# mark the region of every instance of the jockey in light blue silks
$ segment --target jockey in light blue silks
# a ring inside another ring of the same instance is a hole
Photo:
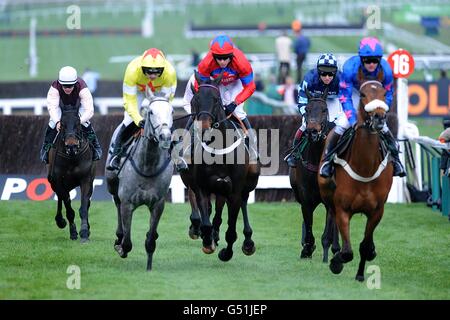
[[[331,123],[337,121],[339,117],[345,117],[338,99],[339,90],[340,74],[338,70],[337,58],[331,53],[326,53],[319,56],[316,67],[308,72],[305,76],[301,84],[299,84],[297,107],[300,114],[304,116],[306,106],[308,102],[308,97],[306,91],[310,93],[312,97],[321,97],[324,93],[326,88],[328,87],[327,101],[328,115],[328,119]],[[303,133],[306,129],[306,122],[302,120],[301,125],[297,131],[293,143],[293,147],[299,144]],[[296,167],[296,160],[294,156],[294,152],[291,152],[286,159],[287,163],[291,167]]]
[[[320,168],[320,175],[323,177],[331,177],[333,173],[332,158],[330,154],[335,148],[339,139],[347,128],[355,124],[357,120],[357,113],[352,100],[353,88],[359,91],[361,75],[363,79],[376,79],[380,76],[383,76],[381,82],[386,91],[385,103],[390,107],[393,99],[393,74],[390,66],[383,57],[383,49],[378,39],[373,37],[365,37],[360,41],[358,55],[352,57],[345,62],[340,83],[340,89],[339,98],[346,116],[341,118],[337,121],[336,126],[330,133],[328,137],[323,158],[326,160]],[[394,176],[398,176],[402,177],[406,175],[402,164],[399,158],[398,152],[392,152],[394,171]],[[398,150],[396,140],[385,123],[382,133],[392,150]]]

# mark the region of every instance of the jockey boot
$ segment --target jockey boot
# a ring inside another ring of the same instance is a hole
[[[183,137],[178,141],[173,141],[173,147],[174,151],[171,153],[176,169],[178,173],[183,172],[188,170],[188,165],[185,159],[184,159],[183,140],[185,138],[190,138],[190,129],[193,123],[194,122],[193,117],[189,117],[189,118],[185,127],[185,131]],[[180,157],[180,153],[181,151],[181,155]]]
[[[254,130],[253,130],[251,125],[247,117],[241,120],[248,131],[249,147],[249,161],[252,162],[259,160],[259,155],[257,149],[257,137]]]
[[[385,139],[388,144],[388,148],[391,152],[391,154],[393,162],[393,167],[394,169],[393,176],[405,177],[406,173],[402,164],[399,158],[399,154],[398,147],[396,140],[390,131],[386,131],[388,132],[382,132],[383,135]]]
[[[292,147],[293,149],[285,159],[289,167],[294,168],[297,166],[295,157],[294,156],[295,148],[300,142],[302,135],[303,131],[299,128],[298,128],[297,132],[296,132]]]
[[[326,142],[325,148],[324,149],[325,151],[322,158],[324,161],[320,169],[320,176],[327,178],[328,178],[332,177],[334,165],[333,167],[332,151],[333,152],[341,136],[334,131],[336,130],[332,130]]]
[[[47,126],[46,130],[43,144],[40,153],[40,157],[41,161],[47,164],[48,164],[48,154],[51,147],[53,146],[54,140],[57,134],[57,132],[56,128],[54,129],[53,129],[49,126]]]
[[[111,159],[107,167],[107,170],[118,170],[120,165],[120,160],[123,152],[122,147],[125,140],[124,134],[127,127],[123,124],[122,124],[116,136],[113,146],[113,150],[111,155]]]
[[[82,126],[83,131],[86,135],[89,142],[93,150],[93,159],[91,160],[95,161],[100,160],[102,156],[102,150],[97,137],[94,130],[93,129],[91,124],[90,123],[88,127]]]

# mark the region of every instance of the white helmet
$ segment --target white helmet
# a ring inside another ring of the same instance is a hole
[[[59,75],[58,82],[63,85],[68,85],[75,84],[77,81],[77,73],[76,69],[70,66],[66,66],[62,68],[61,68],[59,72]]]

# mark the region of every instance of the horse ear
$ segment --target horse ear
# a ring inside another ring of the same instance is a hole
[[[153,92],[150,87],[146,86],[146,96],[150,101],[154,99],[155,96]]]
[[[329,87],[330,86],[326,86],[326,87],[321,98],[324,100],[326,100],[328,95]]]
[[[378,80],[381,84],[384,78],[384,72],[382,68],[380,68],[380,72],[378,72],[377,78],[377,82]]]
[[[199,85],[201,82],[200,76],[197,70],[194,70],[195,80],[196,80]],[[193,92],[195,92],[194,90]]]
[[[361,68],[359,68],[357,76],[357,79],[360,86],[362,84],[364,80],[364,76]]]
[[[214,81],[215,84],[218,85],[219,85],[222,79],[224,72],[224,70],[222,70],[222,71],[219,75]]]
[[[308,99],[308,100],[312,98],[312,96],[309,90],[307,89],[309,88],[305,88],[305,93]]]

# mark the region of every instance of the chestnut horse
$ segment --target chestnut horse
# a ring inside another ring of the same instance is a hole
[[[384,208],[393,180],[393,168],[392,163],[388,162],[389,152],[382,153],[380,133],[386,121],[386,114],[388,107],[384,101],[386,92],[381,83],[375,80],[366,81],[360,85],[360,99],[357,124],[354,130],[354,137],[349,147],[343,153],[341,157],[334,156],[334,162],[339,164],[335,171],[334,179],[319,177],[319,184],[322,197],[333,209],[336,223],[342,239],[342,249],[334,255],[330,263],[330,268],[333,273],[338,274],[343,270],[343,264],[353,260],[353,253],[350,240],[350,220],[355,213],[365,213],[367,220],[364,236],[359,248],[360,260],[356,280],[363,281],[366,261],[371,261],[377,256],[373,239],[373,232],[383,216]]]

